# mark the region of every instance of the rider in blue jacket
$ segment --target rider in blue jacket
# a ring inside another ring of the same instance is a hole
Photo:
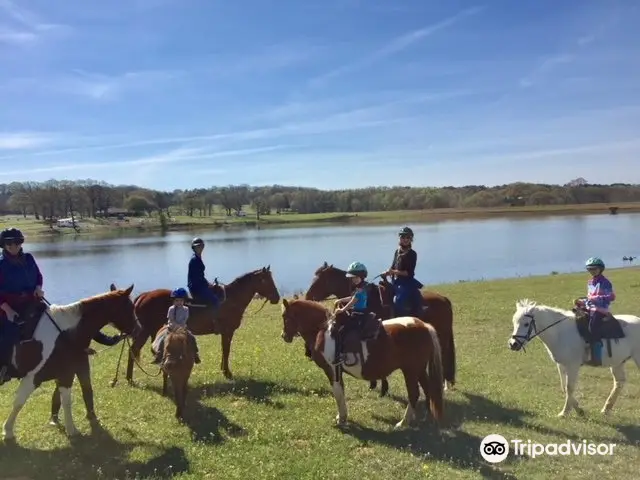
[[[383,273],[384,276],[391,275],[393,279],[392,284],[395,292],[394,305],[394,316],[398,317],[407,315],[411,315],[412,311],[417,315],[421,312],[422,306],[422,297],[421,290],[424,285],[415,278],[415,270],[417,262],[417,253],[413,250],[412,245],[414,234],[411,228],[405,226],[398,232],[399,240],[399,248],[395,251],[392,264],[390,269]]]
[[[40,304],[44,294],[42,289],[43,277],[33,256],[23,251],[24,236],[21,231],[15,228],[9,228],[0,232],[0,247],[2,251],[0,258],[0,385],[10,378],[8,369],[11,364],[11,359],[13,348],[20,340],[19,314],[23,313],[30,304]],[[41,311],[45,311],[43,305]]]
[[[201,256],[205,246],[204,241],[200,238],[194,238],[191,245],[194,252],[189,262],[188,269],[188,274],[187,285],[190,293],[193,298],[211,305],[215,307],[219,306],[220,300],[209,287],[210,285],[205,276],[205,266]]]

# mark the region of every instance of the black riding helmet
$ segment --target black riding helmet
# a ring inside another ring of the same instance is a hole
[[[192,248],[199,246],[203,246],[205,243],[201,238],[197,237],[193,239],[191,243]]]
[[[4,248],[7,242],[14,242],[18,244],[24,244],[24,237],[21,231],[16,228],[11,227],[4,230],[0,233],[0,247]]]
[[[402,238],[402,237],[406,237],[412,240],[413,240],[414,236],[414,233],[412,229],[406,226],[405,226],[398,232],[398,236]]]

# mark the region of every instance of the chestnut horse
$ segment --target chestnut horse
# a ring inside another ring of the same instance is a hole
[[[439,340],[441,345],[445,384],[445,390],[455,388],[456,356],[454,338],[452,326],[453,320],[453,311],[451,302],[448,298],[435,292],[423,291],[422,295],[424,308],[420,319],[432,325],[438,334]],[[305,295],[305,299],[317,301],[322,301],[334,295],[338,298],[343,298],[353,294],[353,286],[345,271],[324,262],[324,264],[316,270],[313,281]],[[369,309],[384,320],[392,317],[393,288],[388,282],[383,281],[377,285],[370,283],[370,289],[368,299]],[[382,379],[381,395],[384,396],[388,390],[388,380]],[[370,385],[371,390],[376,387],[376,382],[372,381]]]
[[[195,351],[189,339],[189,331],[184,327],[179,327],[173,330],[169,329],[165,326],[158,331],[156,338],[160,335],[164,335],[166,329],[166,336],[164,342],[164,348],[162,364],[163,378],[162,394],[167,396],[167,388],[168,378],[170,378],[174,393],[174,399],[176,406],[175,417],[180,420],[184,420],[184,411],[188,389],[188,382],[194,365],[195,357]]]
[[[270,268],[269,266],[242,274],[223,288],[224,294],[224,300],[218,308],[198,306],[187,302],[190,312],[188,323],[189,330],[195,335],[221,334],[222,354],[221,370],[227,379],[233,378],[229,365],[229,358],[232,340],[236,329],[240,327],[242,317],[247,307],[256,294],[264,298],[272,304],[277,304],[280,299],[280,295],[275,285]],[[140,333],[136,336],[130,349],[126,377],[129,383],[133,383],[133,371],[134,357],[138,360],[141,349],[149,339],[153,340],[156,333],[166,321],[168,308],[172,305],[171,290],[165,289],[158,289],[142,293],[135,299],[135,313],[142,327]],[[222,288],[217,285],[209,285],[213,291]]]
[[[59,388],[64,415],[66,431],[70,436],[78,433],[72,417],[71,398],[72,386],[78,363],[86,357],[86,351],[92,339],[99,330],[111,322],[121,331],[132,334],[139,328],[134,313],[134,305],[130,296],[134,285],[125,290],[118,290],[95,296],[66,305],[50,305],[41,315],[31,339],[15,346],[13,365],[21,381],[16,392],[12,410],[4,424],[3,433],[5,439],[13,439],[15,423],[17,416],[33,392],[44,382],[56,379]]]
[[[324,371],[331,384],[338,409],[337,424],[344,424],[347,419],[347,408],[344,392],[343,371],[355,378],[369,380],[385,378],[398,368],[403,372],[409,400],[403,419],[396,424],[396,428],[407,426],[415,419],[415,410],[421,386],[427,398],[431,414],[439,423],[443,417],[443,380],[440,345],[437,334],[432,326],[414,317],[401,317],[381,321],[371,315],[365,323],[369,325],[360,332],[354,332],[343,340],[343,352],[351,355],[354,361],[333,366],[336,346],[333,331],[341,322],[354,320],[342,313],[335,317],[321,304],[310,300],[296,299],[289,301],[283,298],[282,307],[283,328],[282,339],[290,344],[297,335],[301,336],[307,344],[313,345],[311,353],[313,361]],[[364,330],[370,331],[367,337]]]

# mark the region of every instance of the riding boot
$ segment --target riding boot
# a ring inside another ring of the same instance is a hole
[[[602,342],[598,339],[594,339],[591,343],[591,358],[592,362],[591,362],[593,366],[602,366],[602,346],[603,348]]]
[[[0,385],[2,385],[7,382],[11,380],[11,377],[8,372],[8,367],[4,364],[0,369]]]

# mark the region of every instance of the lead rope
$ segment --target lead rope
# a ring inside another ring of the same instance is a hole
[[[140,364],[136,358],[132,353],[132,347],[130,343],[129,337],[126,337],[122,344],[121,352],[120,352],[117,364],[114,378],[110,384],[111,387],[115,387],[118,381],[118,379],[122,357],[125,349],[125,341],[129,348],[129,353],[132,357],[135,363],[142,372],[148,376],[153,378],[159,376],[163,372],[162,367],[158,367],[158,372],[152,374],[146,371]]]

